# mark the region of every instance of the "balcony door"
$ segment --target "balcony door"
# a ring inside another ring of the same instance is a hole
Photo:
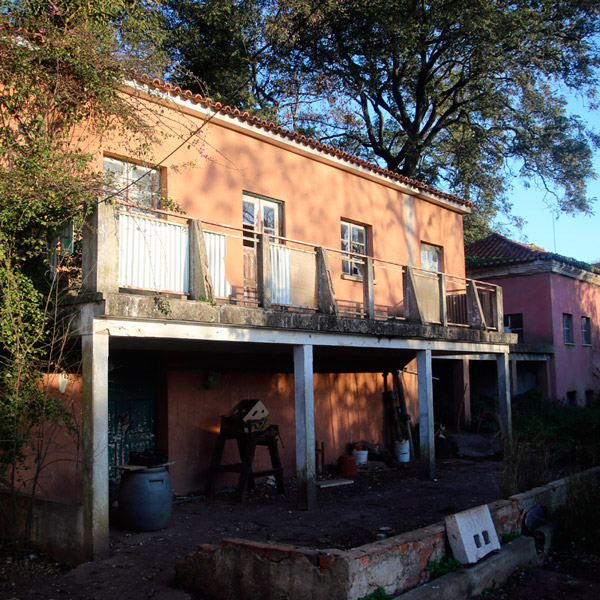
[[[257,233],[264,233],[276,236],[283,236],[282,211],[282,203],[261,197],[248,194],[244,194],[243,199],[244,259],[244,299],[250,304],[254,305],[257,301]],[[271,237],[272,242],[279,243],[277,239]]]

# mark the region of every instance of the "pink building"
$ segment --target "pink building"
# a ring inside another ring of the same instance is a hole
[[[503,291],[505,328],[519,336],[518,344],[511,346],[512,382],[513,394],[522,393],[533,387],[539,387],[547,397],[582,407],[598,397],[600,390],[600,270],[590,265],[546,251],[536,246],[517,243],[498,234],[494,234],[465,248],[468,275],[501,286]]]
[[[382,396],[388,374],[401,370],[411,415],[420,428],[420,458],[429,477],[435,470],[432,362],[436,357],[484,354],[494,358],[503,429],[510,433],[508,354],[511,338],[503,330],[501,293],[497,286],[465,279],[462,218],[471,208],[465,201],[264,121],[162,83],[141,78],[122,88],[154,130],[155,144],[140,149],[137,140],[119,128],[86,138],[88,148],[95,148],[98,169],[106,172],[109,202],[102,203],[83,234],[83,287],[70,303],[77,316],[73,337],[82,355],[82,371],[69,377],[82,405],[81,458],[45,472],[44,489],[49,497],[61,499],[65,517],[55,547],[66,540],[79,559],[102,555],[108,547],[109,483],[118,476],[117,466],[129,461],[131,451],[155,448],[168,452],[173,490],[177,495],[203,489],[221,418],[242,399],[260,398],[280,430],[286,447],[280,449],[284,472],[297,474],[300,508],[315,503],[315,441],[325,443],[326,462],[333,463],[356,440],[390,441]],[[182,208],[185,215],[166,208],[165,196]],[[239,461],[234,447],[226,449],[227,462]],[[257,456],[257,470],[268,466],[267,458]],[[217,483],[230,485],[237,480],[230,475]],[[460,406],[467,385],[458,384]],[[47,527],[49,539],[57,528]]]

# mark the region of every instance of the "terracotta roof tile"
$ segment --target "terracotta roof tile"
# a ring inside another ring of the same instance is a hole
[[[133,78],[139,82],[169,93],[191,99],[195,102],[221,113],[241,120],[249,124],[282,136],[294,142],[309,146],[317,150],[337,157],[357,166],[363,167],[373,172],[417,189],[470,208],[475,205],[458,196],[444,192],[426,184],[381,167],[358,157],[314,139],[282,127],[272,122],[267,121],[247,112],[242,112],[229,106],[224,106],[219,102],[215,102],[210,98],[204,97],[199,94],[194,95],[188,90],[183,91],[178,87],[169,87],[158,79],[151,79],[148,75],[132,72]]]
[[[577,268],[595,273],[600,273],[599,269],[592,265],[575,259],[547,251],[537,245],[520,243],[495,233],[489,236],[465,247],[465,255],[468,268],[475,268],[497,266],[537,260],[548,261],[557,261]]]

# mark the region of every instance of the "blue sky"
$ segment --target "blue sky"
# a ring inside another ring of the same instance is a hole
[[[534,187],[526,189],[517,182],[514,182],[514,189],[511,196],[513,203],[513,213],[527,221],[521,233],[513,231],[508,235],[513,239],[535,244],[547,250],[587,262],[600,262],[600,179],[589,183],[589,196],[598,198],[599,202],[595,204],[595,214],[591,216],[560,214],[557,220],[544,201],[544,192]],[[600,131],[600,114],[587,112],[580,102],[573,100],[570,104],[572,110],[578,114],[596,131]],[[600,178],[600,152],[595,152],[595,168]]]

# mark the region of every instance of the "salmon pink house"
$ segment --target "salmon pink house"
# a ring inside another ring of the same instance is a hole
[[[546,397],[574,405],[583,406],[598,398],[600,391],[600,269],[558,254],[548,252],[539,247],[517,243],[496,233],[467,247],[466,252],[469,275],[503,287],[505,329],[518,335],[518,343],[511,347],[511,374],[513,395],[523,393],[534,387],[541,389]]]
[[[82,356],[82,372],[73,376],[81,385],[82,426],[80,463],[44,488],[76,512],[66,536],[84,559],[107,552],[111,481],[118,479],[118,466],[128,462],[132,451],[164,450],[173,463],[168,469],[175,495],[203,490],[221,420],[241,399],[259,399],[268,410],[270,422],[278,425],[285,446],[279,448],[284,473],[297,476],[298,506],[307,509],[316,501],[315,443],[324,444],[326,463],[335,463],[353,441],[368,440],[387,442],[388,433],[382,396],[387,380],[381,375],[402,371],[409,411],[420,432],[419,456],[429,477],[435,469],[432,361],[440,357],[483,354],[494,359],[504,432],[511,431],[508,363],[511,335],[504,332],[501,288],[465,277],[462,217],[471,209],[464,200],[386,170],[311,139],[144,76],[122,87],[154,130],[155,141],[142,151],[127,131],[112,130],[89,142],[97,149],[97,168],[105,172],[107,192],[83,235],[82,289],[69,303],[75,315],[73,338]],[[266,456],[256,454],[256,471],[270,465]],[[235,462],[235,448],[226,447],[224,461]],[[221,478],[217,484],[231,485],[236,475]]]

